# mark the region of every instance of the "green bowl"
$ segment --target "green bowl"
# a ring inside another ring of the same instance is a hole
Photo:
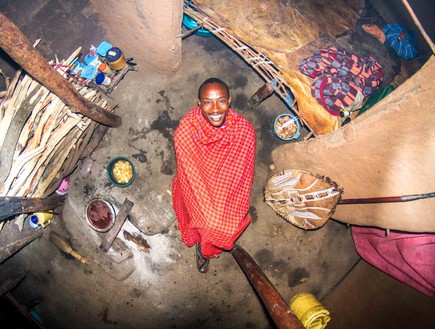
[[[128,187],[134,180],[136,176],[136,171],[135,167],[132,162],[132,161],[125,157],[119,156],[110,160],[107,167],[107,175],[110,182],[114,185],[118,187],[123,188]],[[133,171],[133,173],[132,177],[129,182],[125,183],[118,183],[113,175],[113,169],[116,162],[121,161],[121,160],[129,162],[132,167]]]

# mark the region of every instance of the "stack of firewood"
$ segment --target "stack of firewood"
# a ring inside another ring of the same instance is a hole
[[[30,76],[19,72],[10,83],[0,105],[0,196],[9,196],[43,197],[51,194],[57,189],[63,178],[71,174],[76,167],[78,160],[90,154],[97,145],[106,130],[98,123],[80,114],[74,113],[55,95]],[[105,109],[108,107],[107,101],[102,97],[101,93],[75,81],[70,80],[83,97]],[[62,75],[67,78],[66,69],[76,57],[72,55],[69,59],[62,62],[53,64]]]

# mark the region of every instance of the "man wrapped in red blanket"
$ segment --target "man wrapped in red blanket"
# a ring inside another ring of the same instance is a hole
[[[210,258],[216,257],[224,250],[231,250],[236,240],[250,223],[251,219],[248,213],[250,202],[250,193],[253,181],[256,140],[254,128],[245,118],[230,109],[231,99],[227,85],[219,79],[212,78],[205,81],[198,90],[198,106],[192,109],[181,121],[174,134],[174,141],[177,164],[177,171],[172,187],[174,208],[183,242],[189,247],[196,245],[197,266],[199,271],[203,273],[207,272]]]

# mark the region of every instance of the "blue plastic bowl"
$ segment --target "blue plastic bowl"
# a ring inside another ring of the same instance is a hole
[[[300,135],[300,124],[299,119],[296,115],[292,115],[287,113],[283,114],[281,114],[277,116],[274,122],[273,126],[273,130],[275,135],[282,140],[287,141],[298,139]],[[289,117],[296,125],[296,131],[293,136],[292,136],[288,138],[282,137],[277,131],[277,124],[278,120],[282,117]]]
[[[185,27],[189,30],[191,30],[197,27],[199,25],[198,24],[194,19],[189,16],[185,14],[183,14],[183,18],[182,22]],[[202,27],[201,27],[192,34],[203,37],[209,37],[213,35],[210,31]]]

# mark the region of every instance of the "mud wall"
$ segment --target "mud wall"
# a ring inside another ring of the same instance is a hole
[[[119,1],[111,0],[92,0],[93,5],[98,12],[111,42],[123,50],[127,57],[133,57],[136,63],[140,65],[145,65],[154,70],[163,73],[169,74],[176,71],[181,63],[182,53],[181,47],[182,39],[177,37],[181,30],[183,10],[183,0],[137,0],[131,1],[123,0]]]
[[[435,132],[433,125],[435,118],[435,97],[435,58],[432,56],[422,69],[393,92],[365,113],[334,133],[303,142],[287,144],[274,150],[272,156],[277,169],[301,169],[327,176],[344,188],[343,199],[396,196],[434,192],[435,174],[432,166],[435,162]],[[435,232],[435,198],[408,202],[358,205],[338,205],[333,218],[346,223],[415,232]]]

